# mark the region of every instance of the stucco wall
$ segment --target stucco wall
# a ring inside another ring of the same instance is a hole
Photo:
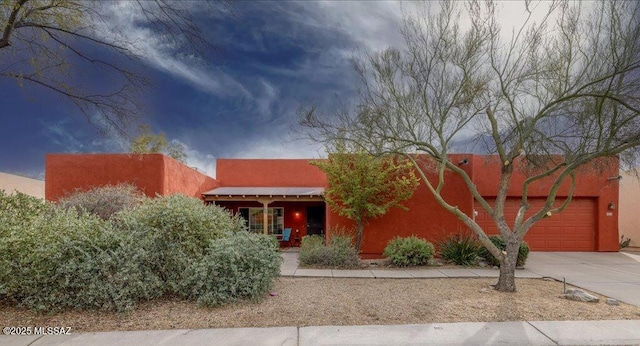
[[[175,193],[181,193],[200,198],[200,193],[217,186],[217,182],[213,179],[162,154],[47,154],[45,165],[45,194],[47,200],[55,201],[76,190],[86,190],[97,186],[130,183],[136,186],[148,196],[165,195]]]
[[[596,250],[601,251],[618,251],[618,218],[619,208],[609,209],[609,204],[619,205],[619,190],[623,191],[619,181],[614,178],[618,176],[619,167],[618,158],[603,158],[593,164],[583,166],[577,171],[575,188],[573,197],[588,197],[595,198],[596,204],[596,217],[597,229]],[[472,155],[473,169],[473,180],[481,194],[485,197],[496,197],[501,166],[497,156],[477,155]],[[530,185],[529,192],[529,197],[546,197],[555,179],[554,175]],[[520,169],[516,168],[512,177],[508,197],[521,197],[523,183],[527,176]],[[556,195],[560,198],[567,196],[570,188],[570,179],[566,179]],[[477,202],[475,209],[483,208]]]
[[[309,164],[310,160],[306,159],[218,159],[216,165],[216,179],[222,186],[231,187],[322,187],[326,185],[326,178],[323,172],[315,166]]]
[[[170,157],[163,156],[164,164],[164,189],[163,194],[167,195],[169,194],[180,193],[195,197],[201,198],[201,193],[215,188],[220,185],[217,180],[206,175],[191,167],[185,165]]]
[[[364,257],[375,256],[381,254],[389,241],[397,236],[406,237],[414,235],[424,238],[432,242],[437,242],[448,235],[466,227],[456,217],[439,205],[423,182],[421,181],[418,188],[412,197],[402,203],[408,210],[393,208],[381,218],[372,220],[365,228],[361,251]],[[443,193],[444,198],[453,205],[457,205],[459,209],[470,216],[472,212],[473,201],[462,180],[457,174],[446,172],[445,177],[446,184]],[[340,224],[350,226],[354,224],[348,220],[339,216],[334,211],[329,211],[327,219],[330,221],[329,226]],[[422,166],[430,165],[430,160],[425,157],[420,161]],[[473,163],[470,162],[462,168],[471,173]],[[435,174],[426,173],[432,182],[436,178]],[[463,156],[453,155],[453,160],[461,160]]]
[[[4,190],[5,192],[10,194],[16,191],[22,192],[22,193],[36,197],[41,198],[45,198],[45,182],[41,180],[34,179],[12,174],[4,173],[0,172],[0,190]]]
[[[392,209],[380,219],[372,220],[365,230],[362,248],[362,252],[366,255],[380,254],[389,240],[397,235],[404,237],[414,235],[425,238],[434,243],[450,234],[466,228],[466,226],[437,203],[422,181],[412,198],[403,203],[409,210]],[[591,197],[596,199],[597,213],[596,217],[598,238],[596,242],[597,251],[617,251],[618,247],[617,237],[618,221],[617,215],[618,209],[612,210],[608,209],[609,202],[618,205],[618,180],[608,180],[609,177],[617,176],[618,166],[616,159],[603,170],[584,169],[577,176],[577,182],[574,197]],[[458,166],[467,172],[482,195],[490,198],[496,196],[501,169],[500,163],[496,156],[489,156],[465,154],[451,155],[451,161],[455,163],[464,162]],[[456,206],[470,217],[475,209],[482,207],[473,199],[464,182],[458,175],[448,172],[445,176],[445,186],[443,190],[443,197],[449,203]],[[530,191],[530,197],[546,197],[550,186],[553,182],[551,178],[532,185]],[[515,171],[508,196],[521,196],[522,186],[525,176],[521,171]],[[329,210],[328,215],[329,225],[343,224],[352,225],[349,221]],[[570,182],[565,182],[558,193],[558,198],[567,197]],[[430,181],[436,181],[436,176],[432,173],[426,173]],[[424,167],[429,166],[429,159],[425,157],[421,161]]]
[[[619,211],[619,235],[631,239],[630,247],[640,247],[640,182],[637,177],[629,172],[621,172],[622,179],[620,182]]]

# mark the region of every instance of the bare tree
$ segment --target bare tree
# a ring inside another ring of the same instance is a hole
[[[537,222],[562,211],[571,201],[577,171],[595,163],[611,164],[606,158],[616,155],[634,157],[640,144],[640,3],[633,1],[609,1],[584,3],[569,1],[526,1],[521,8],[526,17],[507,39],[498,22],[502,15],[496,3],[472,1],[462,7],[458,2],[426,3],[425,13],[405,19],[402,29],[406,47],[402,50],[390,49],[365,57],[356,67],[361,79],[359,107],[355,111],[324,118],[315,108],[306,111],[300,122],[309,128],[309,137],[321,141],[349,141],[373,153],[394,153],[403,155],[413,162],[423,181],[438,203],[469,227],[500,262],[500,276],[495,289],[511,292],[516,290],[514,275],[519,246],[528,230]],[[477,190],[469,175],[449,158],[454,147],[463,140],[489,144],[485,147],[496,154],[501,163],[495,203],[489,203]],[[445,172],[453,172],[461,177],[478,204],[491,216],[506,244],[505,253],[493,245],[482,228],[473,219],[443,198]],[[503,211],[515,167],[522,167],[526,174],[520,206],[514,219],[507,220]],[[533,211],[528,199],[530,185],[544,179],[552,181],[544,205]],[[559,189],[564,184],[570,184],[569,197],[555,204]],[[432,164],[418,162],[426,154]]]
[[[227,4],[227,1],[204,1],[196,3],[187,1],[161,0],[138,0],[126,2],[81,0],[0,0],[0,77],[15,79],[19,85],[55,94],[72,103],[92,122],[124,134],[128,124],[140,114],[141,91],[150,84],[140,69],[140,51],[135,48],[143,43],[128,35],[125,28],[117,23],[116,12],[132,12],[129,21],[151,31],[167,45],[180,47],[183,54],[202,54],[209,43],[194,20],[195,5],[199,13]]]

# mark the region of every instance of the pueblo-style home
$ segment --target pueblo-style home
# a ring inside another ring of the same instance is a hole
[[[322,196],[327,184],[324,173],[305,159],[217,159],[215,179],[161,154],[51,154],[46,157],[45,199],[54,201],[73,191],[107,184],[132,183],[149,196],[179,193],[203,199],[207,203],[216,204],[245,217],[249,231],[278,235],[290,227],[292,242],[297,245],[303,236],[312,234],[327,235],[337,226],[349,226],[351,222],[329,210]],[[534,225],[525,238],[533,251],[618,251],[618,169],[617,164],[600,171],[585,171],[578,174],[573,199],[567,209]],[[381,254],[388,241],[396,236],[416,235],[434,242],[448,235],[462,230],[466,227],[451,214],[439,206],[423,183],[410,199],[403,203],[409,210],[393,209],[380,218],[373,220],[366,226],[361,254],[374,256]],[[494,155],[455,154],[452,158],[453,162],[462,162],[461,166],[469,175],[482,195],[490,201],[495,198],[500,164]],[[498,233],[492,221],[468,191],[461,178],[452,173],[447,173],[443,195],[447,200],[472,217],[489,233]],[[508,217],[518,210],[524,174],[514,173],[505,210]],[[529,199],[534,209],[544,203],[551,179],[530,186]],[[556,203],[560,203],[568,196],[569,182],[560,189]]]

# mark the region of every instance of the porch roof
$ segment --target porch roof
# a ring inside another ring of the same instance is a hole
[[[321,200],[324,193],[324,187],[219,187],[202,194],[205,200],[237,200],[263,198],[273,198],[289,200],[312,199]]]

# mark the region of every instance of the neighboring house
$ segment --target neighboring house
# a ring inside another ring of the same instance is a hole
[[[98,185],[129,182],[137,185],[149,195],[181,192],[193,196],[201,196],[207,203],[215,203],[243,216],[252,231],[279,234],[285,228],[292,228],[293,241],[309,234],[330,234],[335,226],[352,224],[327,208],[322,196],[327,184],[325,174],[306,160],[276,159],[217,159],[216,179],[205,176],[165,156],[157,154],[138,155],[112,154],[106,155],[47,155],[46,171],[47,199],[56,200],[63,192]],[[529,232],[525,238],[533,250],[562,251],[618,251],[618,166],[603,172],[583,172],[578,175],[573,201],[565,211],[537,223]],[[463,224],[438,204],[422,183],[413,196],[403,204],[410,210],[392,209],[383,217],[371,221],[366,228],[362,248],[362,254],[380,255],[389,240],[396,236],[416,235],[434,241],[465,229]],[[500,164],[495,156],[457,154],[452,156],[453,162],[459,162],[484,197],[490,200],[495,199]],[[461,178],[452,173],[447,173],[444,197],[468,215],[476,215],[476,221],[490,233],[497,232],[492,222],[469,193]],[[509,190],[506,210],[507,214],[514,214],[520,202],[521,192],[518,187],[524,178],[523,174],[513,173],[513,188]],[[534,208],[544,203],[550,180],[531,185],[529,199]],[[568,181],[560,190],[557,204],[566,198],[569,188]]]
[[[640,181],[638,177],[631,172],[621,172],[619,211],[619,235],[631,239],[629,246],[638,248],[640,245]]]
[[[0,190],[4,190],[5,192],[10,194],[16,191],[32,196],[40,198],[45,198],[45,182],[41,180],[34,179],[12,174],[0,172]]]

